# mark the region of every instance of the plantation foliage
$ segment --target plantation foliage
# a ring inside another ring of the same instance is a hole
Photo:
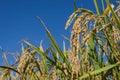
[[[55,40],[50,32],[45,25],[45,23],[40,19],[42,18],[37,17],[45,29],[46,32],[51,42],[51,43],[46,50],[42,48],[42,43],[38,48],[27,41],[25,41],[21,44],[26,44],[22,46],[22,54],[13,65],[9,66],[8,67],[8,62],[6,58],[6,54],[3,56],[6,63],[6,65],[4,66],[0,66],[0,80],[107,80],[111,79],[116,80],[120,80],[120,5],[118,5],[115,9],[114,6],[116,6],[112,4],[107,0],[106,0],[104,4],[104,0],[100,0],[103,6],[102,7],[98,6],[98,4],[97,0],[93,0],[96,8],[97,14],[92,11],[87,9],[81,8],[76,8],[76,3],[74,0],[74,6],[75,10],[69,17],[66,23],[65,30],[66,30],[70,27],[72,27],[70,38],[70,39],[65,38],[70,44],[70,45],[69,49],[66,49],[66,46],[64,42],[63,47],[63,52]],[[106,3],[107,5],[106,9],[103,8]],[[48,56],[48,52],[49,53],[53,56],[52,57]],[[25,48],[26,45],[29,47]]]

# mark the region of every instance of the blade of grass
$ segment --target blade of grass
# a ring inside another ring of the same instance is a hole
[[[63,52],[66,53],[66,45],[64,41],[63,42]]]
[[[98,15],[100,15],[100,10],[98,5],[98,1],[96,0],[94,0],[95,7]]]
[[[91,74],[91,76],[97,74],[101,73],[102,72],[110,69],[115,67],[119,65],[120,63],[115,63],[117,64],[114,64],[107,66],[104,67],[96,70],[92,72],[87,73],[80,77],[79,79],[81,80],[90,76]]]
[[[67,37],[63,35],[61,36],[68,42],[70,42],[70,39]]]
[[[76,0],[74,0],[74,11],[78,10],[77,9]]]
[[[8,66],[8,61],[6,55],[6,53],[3,53],[3,56],[6,66]]]
[[[78,13],[82,12],[86,12],[90,14],[93,14],[93,12],[87,9],[82,8],[78,8],[77,10],[72,13],[66,23],[65,30],[69,27],[75,18],[77,17]]]
[[[104,0],[101,1],[102,5],[102,7],[103,13],[105,9],[104,4]]]
[[[40,48],[37,48],[28,42],[26,41],[24,41],[25,43],[35,50],[37,51],[35,52],[38,52],[42,57],[43,62],[45,69],[46,73],[48,69],[47,67],[46,60],[46,59],[52,63],[50,64],[54,64],[52,65],[56,66],[56,68],[60,70],[65,74],[64,71],[60,66],[61,65],[56,65],[56,62],[55,62],[47,56],[46,55],[45,53],[40,50]]]
[[[39,20],[42,24],[45,29],[47,34],[51,41],[53,45],[56,49],[58,53],[61,57],[64,63],[65,62],[67,66],[67,67],[70,71],[71,73],[71,68],[68,61],[64,55],[62,51],[53,37],[50,32],[47,28],[46,26],[40,17],[38,17]]]
[[[74,13],[77,9],[77,5],[76,0],[74,0]],[[75,18],[76,20],[77,18],[77,14]]]
[[[46,73],[47,73],[47,72],[48,68],[47,70],[46,58],[45,53],[43,51],[42,52],[40,48],[37,48],[28,42],[26,41],[24,41],[26,44],[35,50],[40,54],[42,58],[42,62],[43,62]]]
[[[106,0],[106,2],[111,11],[112,14],[114,18],[118,28],[120,31],[120,22],[116,14],[115,13],[115,12],[112,8],[110,3],[109,0]]]
[[[25,49],[23,43],[21,44],[22,48],[22,53],[25,53]]]
[[[4,66],[0,66],[0,68],[7,69],[11,70],[19,74],[20,74],[17,70],[11,67]]]
[[[94,50],[95,46],[94,43],[94,39],[92,38],[94,38],[92,34],[90,38],[89,36],[89,45],[92,50]]]
[[[70,16],[69,17],[69,18],[66,23],[65,30],[68,28],[76,17],[77,15],[78,14],[74,13]]]

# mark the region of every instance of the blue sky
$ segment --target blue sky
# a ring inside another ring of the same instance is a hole
[[[63,39],[62,40],[61,34],[67,34],[70,32],[64,30],[65,23],[69,16],[73,11],[73,0],[50,0],[52,1],[46,0],[4,0],[0,2],[0,45],[4,50],[12,52],[19,51],[20,51],[20,44],[18,44],[19,41],[23,39],[28,39],[35,44],[39,44],[40,40],[43,40],[43,44],[45,39],[46,40],[47,37],[45,33],[44,29],[36,17],[36,16],[40,16],[46,24],[48,28],[51,32],[55,38],[57,40],[61,43]],[[92,0],[88,2],[90,2],[88,7],[88,4],[85,4],[87,0],[79,0],[78,2],[78,6],[81,7],[91,8],[92,9],[93,3]],[[90,6],[91,4],[92,6]]]
[[[11,52],[15,52],[13,53],[20,52],[21,50],[21,45],[17,43],[23,39],[29,39],[29,41],[33,44],[38,46],[41,40],[43,40],[43,46],[46,46],[48,43],[47,36],[44,29],[36,17],[36,16],[40,16],[43,20],[47,26],[47,27],[53,35],[56,40],[57,40],[58,44],[62,47],[62,44],[63,38],[61,35],[63,34],[68,37],[69,37],[70,33],[69,30],[64,30],[65,24],[70,14],[73,12],[74,8],[73,4],[73,0],[1,0],[0,3],[0,46],[5,50],[3,51]],[[82,8],[80,7],[90,9],[94,11],[95,11],[93,0],[77,0],[77,7]],[[1,50],[0,53],[1,55]]]

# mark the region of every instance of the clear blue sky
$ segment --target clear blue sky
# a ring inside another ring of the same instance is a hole
[[[10,52],[15,52],[13,53],[20,52],[21,50],[21,46],[18,42],[23,39],[29,39],[29,41],[33,44],[38,46],[40,42],[40,40],[43,40],[43,46],[46,46],[47,44],[47,36],[42,25],[41,25],[36,17],[36,16],[40,16],[46,24],[48,28],[55,38],[60,46],[62,46],[63,37],[61,35],[63,34],[68,37],[69,37],[70,32],[67,30],[66,32],[64,29],[65,24],[69,16],[73,11],[73,0],[1,0],[0,3],[0,45],[5,51]],[[95,11],[93,0],[76,0],[77,2],[77,7],[82,8],[80,7],[90,9],[94,11]],[[0,50],[0,55],[1,55],[1,51]],[[0,56],[0,61],[1,59],[1,57]]]
[[[2,46],[4,50],[15,52],[20,50],[20,44],[17,43],[20,41],[20,40],[28,38],[30,41],[36,44],[39,44],[40,40],[43,40],[43,44],[44,42],[44,41],[47,37],[45,33],[44,29],[36,17],[36,16],[40,16],[46,24],[48,28],[54,36],[56,40],[57,40],[61,43],[62,43],[61,34],[67,34],[70,32],[64,30],[65,23],[69,16],[73,11],[73,0],[4,0],[0,2],[0,46]],[[94,6],[92,1],[93,0],[89,1],[89,6],[86,2],[89,0],[80,0],[78,1],[78,5],[79,7],[94,8],[91,6]]]

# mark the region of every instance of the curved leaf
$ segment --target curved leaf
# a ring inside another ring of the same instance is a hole
[[[93,12],[87,9],[79,8],[75,11],[74,11],[72,15],[70,15],[70,16],[66,23],[65,30],[69,27],[75,18],[77,17],[78,13],[82,12],[86,12],[90,14],[93,14]]]
[[[101,73],[102,72],[110,69],[115,67],[119,65],[120,63],[115,63],[117,64],[114,64],[107,66],[104,67],[96,70],[92,72],[87,73],[80,77],[79,79],[81,80],[90,76]]]

